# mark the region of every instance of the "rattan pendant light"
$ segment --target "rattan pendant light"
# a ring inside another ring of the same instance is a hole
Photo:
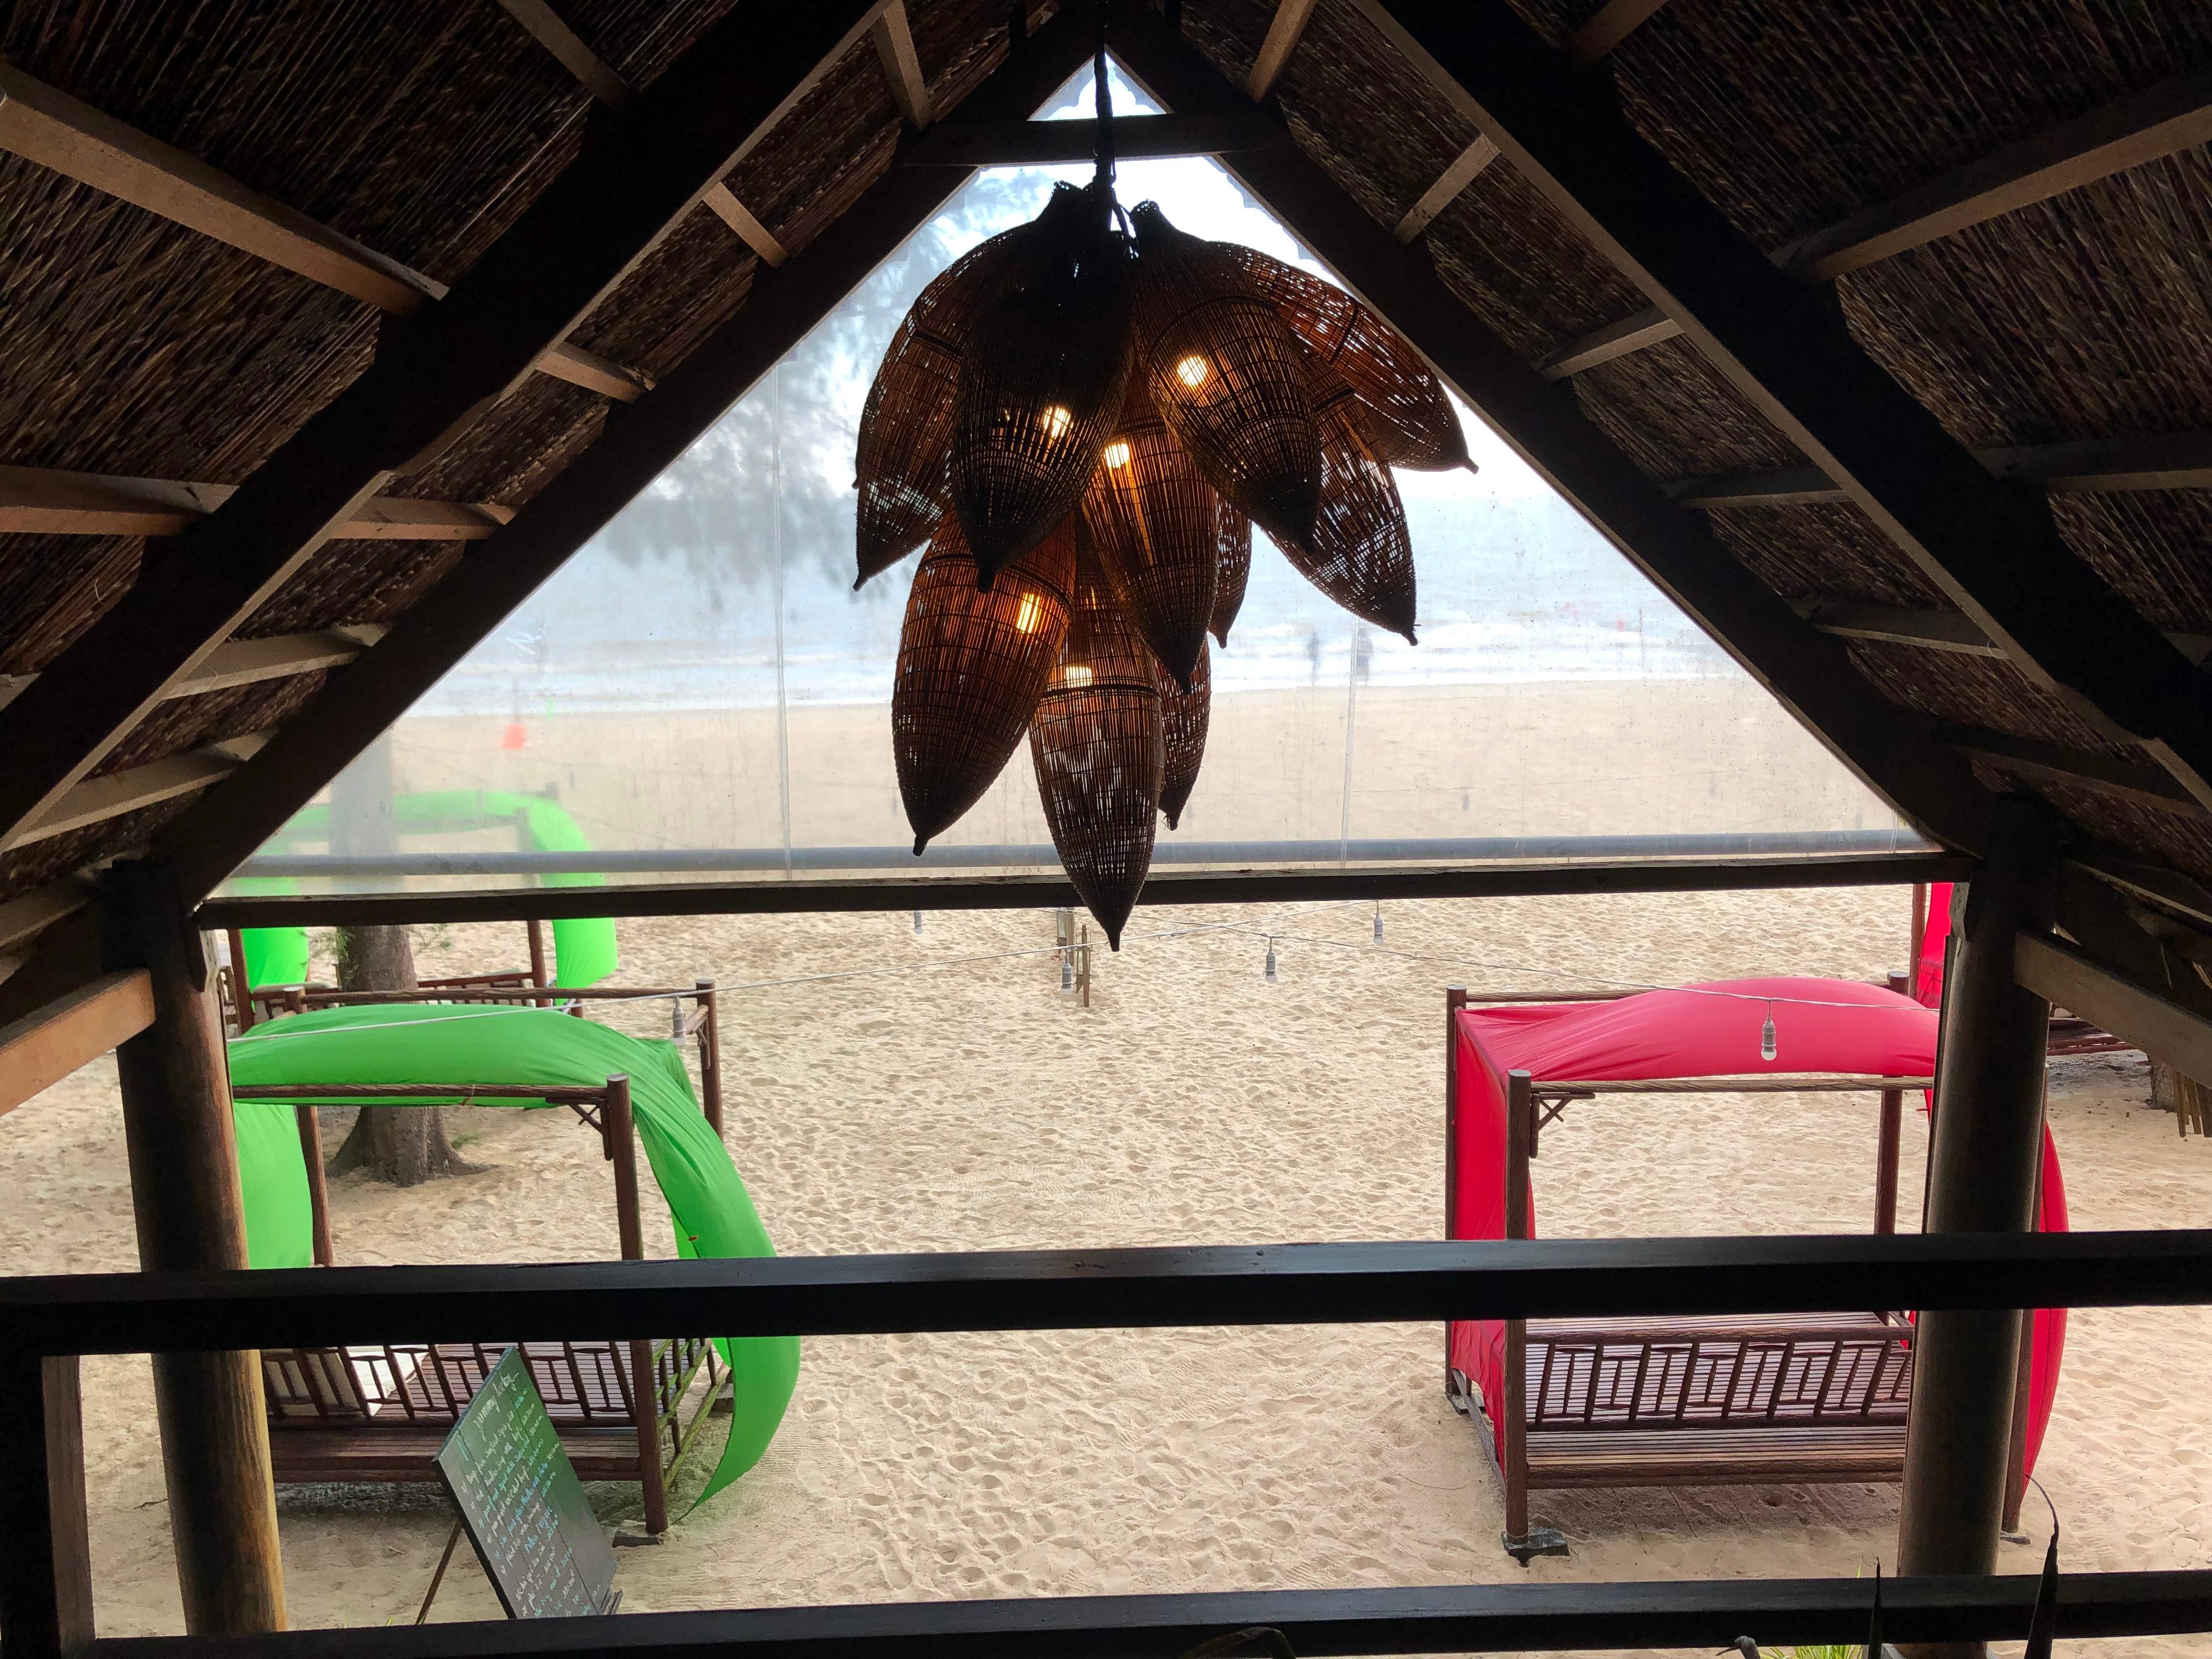
[[[1299,345],[1274,307],[1218,248],[1176,229],[1155,204],[1146,203],[1131,214],[1138,246],[1137,315],[1146,384],[1158,410],[1199,469],[1218,490],[1280,542],[1303,542],[1312,532],[1321,485],[1318,442]]]
[[[1304,546],[1285,543],[1282,549],[1291,564],[1328,597],[1352,614],[1414,642],[1415,574],[1408,531],[1401,499],[1389,469],[1369,449],[1354,416],[1353,398],[1348,388],[1323,378],[1316,386],[1323,477],[1321,506],[1313,537]]]
[[[871,386],[862,413],[856,449],[856,589],[927,540],[946,508],[945,468],[962,350],[977,314],[992,299],[1017,239],[1026,227],[996,235],[965,254],[925,288],[898,329]]]
[[[1170,830],[1174,830],[1194,787],[1204,756],[1210,719],[1210,653],[1203,645],[1188,690],[1178,686],[1163,670],[1160,678],[1163,714],[1164,758],[1160,809]]]
[[[1437,377],[1407,341],[1372,310],[1336,286],[1248,246],[1214,243],[1273,303],[1304,348],[1350,386],[1358,400],[1357,420],[1372,453],[1388,465],[1415,470],[1474,470],[1455,411]]]
[[[984,583],[1064,520],[1079,503],[1119,412],[1129,369],[1131,281],[1126,246],[1109,225],[1110,189],[1102,184],[1080,191],[1062,185],[1016,247],[998,297],[979,315],[963,349],[948,461],[951,500]]]
[[[896,775],[917,854],[979,800],[1012,757],[1066,639],[1076,559],[1073,518],[1013,562],[988,592],[978,588],[975,563],[954,519],[946,514],[916,573],[902,626],[890,708]]]
[[[1212,618],[1219,565],[1218,521],[1220,496],[1198,471],[1154,408],[1139,377],[1133,376],[1121,415],[1083,499],[1083,518],[1096,556],[1123,612],[1175,683],[1186,688],[1205,648],[1206,630]]]
[[[1216,641],[1225,647],[1231,628],[1241,609],[1249,580],[1252,556],[1252,525],[1249,518],[1223,498],[1217,497],[1216,530],[1218,574],[1215,599],[1210,626]]]
[[[1041,799],[1054,846],[1073,886],[1117,951],[1121,930],[1149,872],[1164,775],[1164,743],[1159,667],[1115,603],[1103,572],[1094,562],[1079,560],[1066,642],[1030,720],[1030,745]]]

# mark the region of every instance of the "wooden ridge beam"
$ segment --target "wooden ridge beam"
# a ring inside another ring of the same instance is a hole
[[[957,170],[890,170],[789,264],[756,280],[744,307],[689,356],[627,419],[610,425],[585,453],[553,478],[507,525],[401,617],[379,647],[315,697],[251,765],[190,808],[158,838],[190,898],[202,897],[307,803],[349,760],[430,689],[581,545],[648,485],[899,245],[935,216],[969,175]],[[1021,119],[1054,93],[1090,54],[1085,29],[1064,11],[1017,48],[963,103],[983,118]]]
[[[2212,68],[2200,68],[2120,99],[1867,209],[1778,250],[1771,256],[1784,270],[1808,281],[1826,281],[2089,183],[2212,141]],[[1664,312],[1653,307],[1561,348],[1546,360],[1547,371],[1565,376],[1678,336],[1681,330]]]
[[[233,486],[0,465],[0,533],[142,536],[173,536],[213,511],[236,492]],[[484,538],[513,516],[512,510],[500,506],[376,496],[367,501],[334,532],[334,538],[395,540],[471,540]]]
[[[545,0],[501,0],[501,6],[599,101],[617,111],[626,107],[635,100],[635,91],[621,76],[598,57]],[[719,180],[706,193],[704,204],[770,266],[780,265],[788,255],[784,246]],[[898,0],[891,0],[884,12],[898,9]]]
[[[2005,660],[2008,654],[1968,617],[1955,612],[1883,605],[1850,600],[1814,599],[1795,601],[1793,606],[1820,632],[1838,637],[1911,646],[1942,652]],[[2175,649],[2193,662],[2203,662],[2212,651],[2212,636],[2172,633],[2166,636]]]
[[[445,298],[387,328],[372,364],[274,452],[220,508],[184,532],[177,556],[145,574],[0,716],[0,749],[11,761],[0,780],[0,842],[33,823],[396,473],[459,437],[610,292],[865,33],[882,0],[825,0],[763,15],[744,7],[718,21],[629,109],[588,131],[574,160],[485,252]]]
[[[11,850],[206,788],[234,773],[268,742],[269,733],[257,732],[221,740],[191,750],[78,782],[29,824],[0,843],[0,850]]]
[[[1317,0],[1279,0],[1246,82],[1246,93],[1255,101],[1264,100],[1273,89],[1300,40],[1310,19]]]
[[[447,292],[447,285],[392,260],[228,177],[204,161],[149,136],[0,61],[0,148],[115,198],[394,314],[409,315]],[[536,366],[543,372],[627,402],[650,388],[648,379],[566,343],[555,343]]]
[[[2143,986],[2118,968],[2056,934],[2021,933],[2015,938],[2014,969],[2018,983],[2039,996],[2121,1037],[2193,1079],[2212,1078],[2212,1018],[2175,1001],[2163,990]]]
[[[2212,433],[2189,433],[2071,441],[2039,446],[1984,447],[1972,452],[1995,477],[2038,485],[2048,492],[2069,494],[2212,488]],[[1784,506],[1846,500],[1846,492],[1817,467],[1798,467],[1758,473],[1729,474],[1682,480],[1667,488],[1683,505],[1709,508]]]
[[[228,641],[210,653],[192,673],[170,688],[169,699],[190,696],[341,666],[355,660],[387,631],[383,624],[363,623],[293,634]],[[0,708],[17,696],[36,677],[0,675]]]
[[[1228,157],[1229,169],[1346,283],[1398,328],[1504,440],[1862,779],[1935,841],[1972,851],[1984,832],[1990,797],[1961,757],[1932,741],[1858,673],[1841,645],[1814,630],[1720,545],[1703,516],[1675,505],[1590,422],[1565,391],[1548,383],[1445,288],[1429,259],[1378,226],[1304,152],[1288,145]],[[1115,55],[1164,106],[1184,112],[1243,106],[1240,93],[1179,36],[1139,15],[1115,25]]]
[[[1789,441],[1829,475],[1936,587],[2004,648],[2013,663],[2087,719],[2143,744],[2198,799],[2212,805],[2212,684],[2059,536],[2045,501],[1996,479],[1856,343],[1824,296],[1782,273],[1630,126],[1616,102],[1546,47],[1502,0],[1353,0],[1460,112],[1497,142],[1518,173],[1683,330],[1703,356]]]
[[[1088,163],[1094,156],[1098,123],[1092,118],[994,121],[947,119],[901,148],[898,166],[978,167]],[[1194,115],[1164,114],[1116,117],[1112,123],[1117,160],[1218,155],[1289,143],[1281,125],[1261,110],[1247,108]]]
[[[1934,731],[1937,738],[1996,769],[2032,783],[2047,783],[2118,797],[2137,805],[2203,821],[2212,813],[2160,769],[2138,765],[2116,757],[1987,728],[1939,721]]]
[[[140,969],[106,975],[0,1028],[0,1115],[4,1115],[151,1024],[155,1014],[149,974]]]

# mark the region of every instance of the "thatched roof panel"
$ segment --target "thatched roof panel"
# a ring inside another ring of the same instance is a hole
[[[1663,480],[1714,474],[1760,471],[1801,465],[1804,458],[1691,345],[1680,337],[1599,366],[1574,377],[1572,389],[1587,413],[1649,476]]]
[[[149,838],[191,805],[192,796],[183,796],[0,854],[0,902],[44,885],[99,860],[115,857],[143,847]]]
[[[92,770],[91,776],[106,775],[226,738],[271,730],[301,708],[327,676],[318,672],[172,700],[162,703]]]
[[[2212,635],[2212,495],[2198,489],[2055,495],[2051,504],[2061,532],[2073,548],[2153,622],[2170,630]]]
[[[337,541],[319,549],[292,578],[235,631],[238,637],[252,638],[350,623],[393,622],[459,561],[470,544],[459,542]]]
[[[1928,650],[1915,647],[1856,640],[1846,642],[1850,654],[1862,671],[1892,700],[1940,719],[2149,763],[2148,757],[2136,747],[2109,738],[2008,663],[2000,659]]]
[[[2108,793],[2039,783],[2036,790],[2068,817],[2092,834],[2123,846],[2169,860],[2187,872],[2212,872],[2212,823],[2185,813],[2164,811]]]
[[[0,674],[36,672],[55,659],[135,579],[143,545],[143,538],[15,534],[0,536]]]
[[[1423,238],[1443,282],[1511,345],[1533,361],[1558,346],[1644,307],[1639,290],[1612,268],[1512,167],[1498,161],[1487,168],[1433,221]]]
[[[1902,606],[1945,606],[1948,602],[1853,503],[1825,503],[1733,508],[1710,513],[1711,526],[1718,539],[1763,582],[1790,599],[1846,599]]]

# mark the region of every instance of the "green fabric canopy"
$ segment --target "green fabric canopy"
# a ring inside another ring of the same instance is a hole
[[[635,1128],[674,1221],[678,1253],[685,1258],[771,1256],[775,1252],[725,1146],[702,1114],[674,1042],[636,1038],[550,1009],[422,1005],[333,1008],[267,1022],[229,1042],[231,1081],[239,1087],[363,1084],[599,1085],[615,1074],[629,1075]],[[291,1102],[251,1100],[234,1103],[250,1266],[254,1267],[312,1266],[312,1227],[306,1168]],[[799,1348],[795,1336],[717,1340],[732,1371],[734,1412],[729,1439],[701,1502],[752,1467],[772,1440],[796,1382]],[[376,1097],[358,1103],[374,1108],[447,1103]],[[544,1107],[544,1100],[503,1098],[478,1101],[480,1105]]]

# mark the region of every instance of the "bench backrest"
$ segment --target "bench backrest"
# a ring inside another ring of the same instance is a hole
[[[1620,1328],[1566,1322],[1531,1323],[1527,1334],[1527,1423],[1534,1429],[1644,1430],[1902,1422],[1907,1413],[1911,1373],[1911,1326],[1872,1316],[1860,1322],[1709,1322],[1672,1328]]]

